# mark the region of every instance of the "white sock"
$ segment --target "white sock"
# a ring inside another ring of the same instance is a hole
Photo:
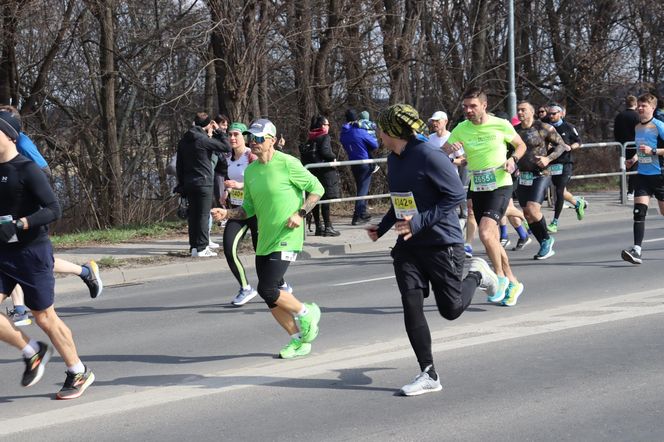
[[[33,339],[30,339],[29,343],[22,350],[23,356],[26,358],[32,358],[39,350],[39,346],[38,342]]]
[[[298,318],[299,317],[305,316],[308,313],[308,309],[306,307],[304,303],[302,303],[302,306],[300,310],[297,314]]]
[[[636,252],[640,254],[641,252],[641,246],[634,245],[633,247]]]
[[[67,371],[71,373],[84,373],[85,371],[85,367],[83,363],[79,359],[78,363],[75,364],[67,367]]]
[[[290,334],[291,339],[295,339],[300,340],[301,338],[301,336],[299,332],[291,335]]]
[[[251,285],[249,284],[248,285],[241,287],[243,288],[241,289],[246,291],[251,290]]]

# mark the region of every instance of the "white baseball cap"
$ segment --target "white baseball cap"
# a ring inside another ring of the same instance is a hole
[[[258,119],[251,123],[251,124],[247,131],[243,132],[245,134],[252,134],[258,136],[264,136],[269,135],[276,138],[276,128],[273,123],[269,120],[265,119]]]
[[[442,111],[436,111],[429,119],[428,121],[431,122],[431,121],[448,120],[448,117],[446,113]]]

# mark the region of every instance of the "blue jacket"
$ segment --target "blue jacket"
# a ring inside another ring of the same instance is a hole
[[[28,158],[34,162],[38,165],[40,169],[43,169],[49,165],[47,163],[32,140],[22,132],[19,132],[19,136],[16,144],[18,152],[22,155]]]
[[[369,159],[369,152],[378,148],[378,142],[375,136],[372,136],[368,130],[355,126],[350,123],[345,123],[341,129],[340,141],[348,155],[348,160],[354,160]]]
[[[412,137],[401,155],[392,154],[388,155],[388,185],[390,193],[397,192],[412,192],[418,212],[409,222],[413,236],[405,242],[401,235],[396,242],[408,247],[424,247],[460,244],[464,243],[456,208],[464,201],[465,191],[456,169],[446,154],[440,149],[421,138]],[[393,205],[383,218],[378,228],[378,235],[382,237],[397,221]]]

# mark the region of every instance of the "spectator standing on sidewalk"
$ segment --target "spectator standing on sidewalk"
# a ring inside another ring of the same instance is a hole
[[[614,140],[620,143],[634,142],[635,138],[635,126],[640,123],[638,112],[636,111],[637,103],[637,98],[631,94],[625,98],[625,103],[626,109],[616,115],[614,122]],[[628,184],[627,197],[630,201],[634,199],[634,186],[636,175],[630,175],[628,178]],[[625,158],[628,159],[635,156],[637,149],[634,145],[626,148]],[[638,167],[638,163],[634,162],[627,171],[635,171]]]
[[[195,115],[194,124],[183,136],[178,144],[177,161],[176,167],[177,171],[178,186],[182,195],[187,197],[189,202],[188,223],[189,243],[192,257],[210,257],[218,255],[209,248],[209,234],[210,212],[213,200],[213,181],[214,177],[212,155],[218,154],[229,153],[231,149],[226,136],[224,132],[215,132],[219,125],[204,112],[200,112]]]
[[[354,110],[350,109],[345,113],[346,122],[341,129],[340,141],[347,154],[349,160],[366,160],[371,158],[371,152],[375,151],[378,147],[378,142],[376,136],[372,135],[371,131],[353,123],[357,120],[357,116]],[[369,164],[360,164],[356,165],[352,165],[351,169],[356,186],[356,196],[361,197],[368,195],[370,187],[373,165]],[[352,225],[364,224],[370,220],[371,216],[367,211],[367,200],[356,200],[352,221]]]
[[[319,162],[328,162],[337,161],[331,146],[331,139],[329,135],[329,123],[328,119],[320,115],[312,117],[308,138],[308,142],[313,144]],[[338,171],[334,167],[310,168],[311,173],[316,176],[324,188],[324,199],[334,199],[340,197],[339,178]],[[312,210],[315,226],[315,235],[330,237],[339,236],[340,232],[333,228],[330,213],[330,204],[318,204]],[[323,224],[321,224],[321,214],[322,212]]]

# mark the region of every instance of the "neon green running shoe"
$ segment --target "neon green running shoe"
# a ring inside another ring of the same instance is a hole
[[[578,221],[583,220],[585,213],[585,209],[587,208],[587,204],[584,198],[582,197],[577,197],[577,203],[575,207],[576,215],[577,213],[577,217]]]
[[[311,344],[307,343],[303,343],[300,339],[292,338],[290,342],[284,347],[283,347],[279,353],[279,357],[282,359],[289,359],[308,355],[311,351]]]
[[[522,293],[524,289],[524,285],[519,282],[516,283],[510,282],[506,291],[506,295],[502,302],[502,305],[507,306],[515,306],[519,297]]]
[[[302,338],[302,342],[309,343],[318,337],[319,329],[318,325],[320,320],[321,314],[320,308],[314,303],[305,303],[308,313],[305,315],[298,318],[300,333]]]
[[[547,229],[549,233],[557,233],[558,231],[558,221],[554,219],[551,222],[548,226],[547,224]]]

